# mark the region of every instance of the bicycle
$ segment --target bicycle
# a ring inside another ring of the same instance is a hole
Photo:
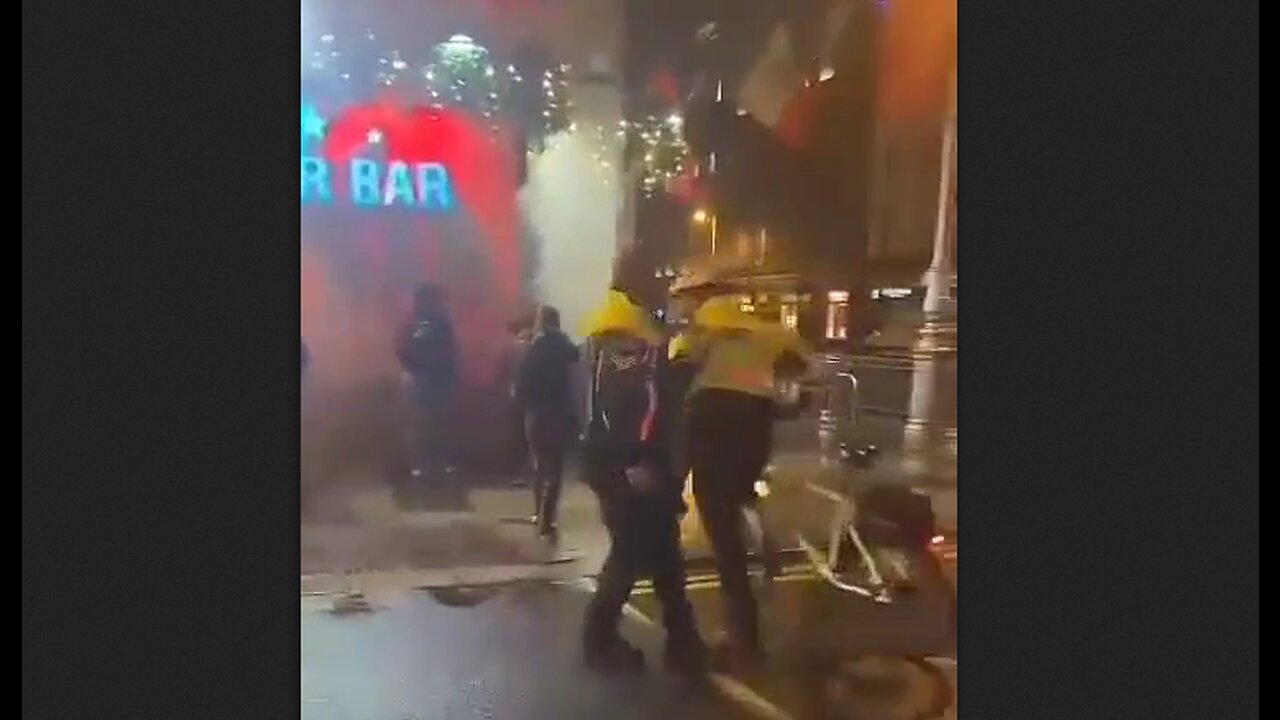
[[[941,542],[928,496],[897,485],[875,484],[850,495],[810,483],[805,484],[810,491],[836,503],[837,509],[829,529],[827,550],[821,551],[798,531],[795,536],[815,573],[832,587],[882,605],[892,604],[914,596],[924,583],[945,591],[949,626],[953,639],[956,625],[956,597],[933,547]],[[898,662],[922,674],[929,687],[929,699],[914,717],[918,720],[940,717],[952,706],[953,692],[943,666],[954,666],[954,660],[936,656],[896,655],[863,657],[842,666],[833,677],[844,677],[846,685],[859,673],[853,668],[860,663],[881,661]],[[841,446],[842,460],[862,472],[870,469],[879,455],[875,446],[853,449]],[[850,697],[858,697],[858,691],[844,693]]]

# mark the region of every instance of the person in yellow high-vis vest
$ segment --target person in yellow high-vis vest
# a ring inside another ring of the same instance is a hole
[[[738,296],[722,295],[709,298],[696,309],[688,333],[673,341],[672,362],[693,369],[688,398],[686,449],[696,505],[716,560],[728,622],[728,644],[719,648],[718,661],[731,666],[758,662],[763,656],[757,606],[749,581],[743,522],[743,508],[756,500],[754,488],[770,457],[776,404],[776,380],[780,374],[801,373],[807,364],[803,340],[788,328],[763,322],[740,309]]]

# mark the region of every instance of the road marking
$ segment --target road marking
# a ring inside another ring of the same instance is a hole
[[[796,720],[794,717],[754,691],[749,686],[733,677],[718,673],[710,673],[708,677],[714,687],[729,699],[745,709],[753,716],[762,720]],[[623,609],[625,615],[650,628],[657,628],[656,622],[630,603],[626,603]]]
[[[726,675],[711,673],[710,678],[714,686],[723,694],[746,709],[753,716],[767,720],[795,720],[795,718],[755,692],[742,682]]]
[[[762,720],[796,720],[794,717],[757,693],[740,680],[720,673],[710,673],[708,677],[714,687],[729,699],[745,709],[753,716]],[[657,623],[633,605],[629,603],[624,606],[624,614],[650,628],[657,628]]]
[[[640,622],[648,627],[653,628],[657,628],[657,623],[633,605],[627,602],[623,609],[624,615]]]
[[[940,670],[947,671],[956,671],[958,668],[957,659],[944,656],[926,656],[924,661]]]
[[[686,582],[686,590],[716,588],[720,586],[720,581],[717,575],[690,577]],[[781,575],[773,578],[772,582],[777,583],[807,581],[822,581],[821,576],[808,571]],[[633,595],[652,595],[654,591],[651,584],[638,585],[633,591]]]
[[[757,693],[744,683],[730,676],[717,673],[710,673],[709,678],[713,686],[729,699],[747,710],[749,714],[762,720],[795,720],[797,719]],[[649,628],[656,628],[658,624],[633,605],[628,602],[623,608],[624,615]],[[594,593],[597,586],[595,578],[587,577],[577,581]]]

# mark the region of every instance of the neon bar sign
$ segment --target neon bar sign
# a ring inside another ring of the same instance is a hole
[[[449,172],[441,163],[408,163],[401,161],[393,161],[384,164],[370,159],[352,158],[344,169],[348,176],[349,199],[352,204],[365,207],[403,207],[438,212],[450,210],[455,202]],[[301,198],[303,203],[331,203],[334,199],[334,166],[327,159],[305,155],[301,161]]]
[[[394,160],[388,162],[356,157],[339,166],[323,157],[307,153],[310,147],[323,143],[329,124],[311,105],[303,104],[301,119],[302,143],[301,172],[301,200],[303,204],[329,204],[335,201],[335,177],[337,173],[345,174],[346,183],[339,182],[336,187],[345,189],[348,202],[360,207],[400,207],[431,212],[444,212],[453,209],[455,197],[449,172],[443,164],[436,162],[409,162]],[[381,146],[383,136],[380,130],[368,130],[367,147]]]

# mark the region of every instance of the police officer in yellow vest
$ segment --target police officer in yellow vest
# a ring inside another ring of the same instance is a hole
[[[716,295],[703,302],[695,311],[689,331],[672,342],[672,363],[692,366],[693,376],[689,392],[686,440],[688,463],[692,471],[694,498],[716,558],[729,629],[726,661],[732,665],[756,662],[762,658],[757,605],[749,582],[743,522],[743,507],[755,501],[754,487],[770,457],[776,404],[775,382],[779,375],[803,372],[807,352],[799,336],[781,325],[766,323],[741,309],[737,295]]]

